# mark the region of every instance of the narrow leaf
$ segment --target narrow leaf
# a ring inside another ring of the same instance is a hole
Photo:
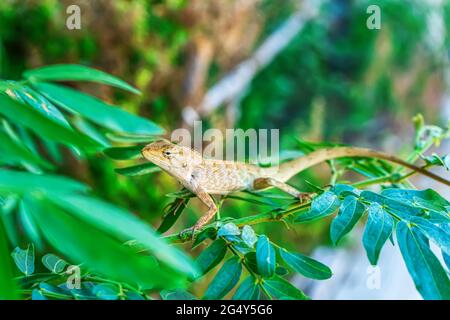
[[[256,247],[256,252],[257,268],[260,274],[266,277],[270,277],[274,275],[276,265],[276,261],[275,250],[269,240],[265,235],[261,235],[258,240]]]
[[[164,300],[196,300],[196,297],[190,293],[184,290],[180,289],[176,289],[172,290],[164,290],[160,292],[161,298]]]
[[[91,81],[113,86],[119,88],[123,89],[136,94],[140,94],[140,91],[134,88],[125,82],[117,78],[102,71],[87,67],[82,65],[68,64],[58,64],[54,65],[46,66],[31,70],[25,71],[23,74],[24,77],[31,80],[46,81]]]
[[[450,255],[450,233],[446,231],[446,229],[432,223],[420,217],[415,217],[417,218],[411,219],[411,223],[415,224],[423,233],[439,247],[440,247],[442,251],[449,255]]]
[[[148,162],[150,163],[146,163],[134,166],[119,168],[114,169],[115,172],[122,175],[127,176],[135,176],[148,174],[161,171],[161,169],[157,166],[152,163]]]
[[[297,253],[291,253],[284,249],[279,250],[280,255],[287,265],[288,265],[293,269],[306,277],[314,279],[322,280],[330,278],[332,276],[332,272],[329,267],[313,259],[301,254]]]
[[[417,289],[424,299],[441,299],[446,300],[450,299],[450,281],[445,271],[438,260],[432,252],[428,245],[424,242],[419,234],[420,232],[413,227],[409,227],[404,221],[400,221],[397,225],[397,239],[404,261]]]
[[[73,194],[65,194],[58,197],[52,197],[51,201],[61,206],[84,221],[93,225],[98,228],[118,237],[123,241],[135,240],[151,252],[156,258],[182,273],[194,276],[197,272],[196,268],[190,258],[186,256],[183,252],[165,243],[149,226],[132,214],[115,206],[97,199],[85,196]]]
[[[186,279],[183,274],[158,263],[155,258],[148,256],[143,256],[135,254],[132,249],[124,246],[123,242],[115,240],[109,235],[102,232],[86,223],[81,222],[46,200],[36,198],[33,202],[33,215],[48,242],[59,252],[68,257],[72,263],[82,264],[88,269],[118,281],[123,281],[133,285],[137,285],[144,289],[150,289],[155,288],[168,289],[176,287],[184,287]],[[89,237],[79,236],[88,233]],[[93,213],[99,211],[91,208]]]
[[[196,258],[196,263],[200,269],[202,275],[206,274],[210,270],[220,263],[225,256],[227,249],[226,242],[222,239],[217,239],[207,248],[201,252],[201,254]]]
[[[86,136],[82,135],[63,125],[50,119],[35,109],[16,101],[5,95],[0,93],[0,114],[11,120],[13,122],[21,125],[33,131],[38,135],[53,141],[55,141],[69,145],[73,145],[88,150],[95,150],[101,146],[95,141]]]
[[[0,169],[0,193],[19,193],[17,194],[28,193],[34,191],[53,192],[55,193],[84,192],[88,191],[88,187],[76,181],[57,175],[38,175],[25,172],[16,171],[12,170]]]
[[[111,130],[128,134],[135,134],[154,135],[163,134],[164,130],[149,120],[132,114],[115,106],[110,105],[94,97],[66,87],[47,83],[37,83],[33,86],[54,103],[62,107],[72,113],[79,114],[100,126],[107,128]]]
[[[306,214],[302,214],[297,217],[294,221],[300,223],[307,222],[322,218],[329,215],[333,214],[340,205],[340,201],[334,192],[327,191],[313,199],[310,210]]]
[[[207,290],[206,290],[204,298],[207,299],[221,299],[236,285],[239,280],[242,270],[242,266],[239,258],[235,256],[225,262],[210,284]]]
[[[33,274],[34,270],[34,246],[33,244],[29,244],[27,248],[28,249],[23,250],[17,246],[11,254],[15,263],[19,270],[27,276]]]
[[[287,299],[304,300],[309,299],[303,292],[292,285],[292,284],[280,277],[277,276],[271,279],[264,280],[262,284],[264,288],[273,299]]]
[[[19,299],[18,288],[16,281],[14,280],[14,276],[11,257],[9,253],[10,252],[7,240],[2,221],[0,220],[0,282],[0,300]]]
[[[115,160],[128,160],[135,159],[143,157],[142,156],[141,152],[145,145],[135,145],[137,146],[120,147],[116,147],[108,148],[102,151],[107,155],[107,156]]]
[[[180,216],[187,205],[189,201],[189,198],[176,198],[167,206],[165,210],[165,214],[163,218],[163,221],[160,226],[157,230],[157,232],[162,233],[166,232],[167,231],[173,226]]]
[[[380,252],[384,244],[391,234],[393,229],[394,221],[392,217],[377,203],[372,203],[368,208],[368,219],[366,227],[363,234],[363,244],[367,254],[369,260],[372,265],[376,265],[379,257]]]
[[[261,295],[260,288],[256,280],[253,276],[248,276],[240,285],[232,298],[234,300],[259,300]]]
[[[335,246],[339,241],[344,236],[353,229],[353,228],[362,216],[365,210],[365,206],[359,202],[355,196],[349,195],[344,200],[341,206],[338,214],[333,220],[331,224],[330,231],[330,237]]]

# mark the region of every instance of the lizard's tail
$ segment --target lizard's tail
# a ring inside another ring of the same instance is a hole
[[[273,175],[275,179],[285,182],[295,175],[315,165],[328,160],[346,157],[354,157],[375,158],[389,161],[403,166],[418,172],[444,184],[450,186],[450,181],[447,180],[431,172],[386,153],[380,152],[365,148],[347,147],[336,147],[334,148],[320,149],[304,156],[287,162],[280,165],[277,172]]]

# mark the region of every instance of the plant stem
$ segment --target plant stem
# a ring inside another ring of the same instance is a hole
[[[310,202],[306,203],[292,205],[290,208],[277,213],[278,209],[263,213],[237,219],[232,222],[239,227],[246,225],[252,225],[261,223],[265,222],[280,221],[285,218],[294,213],[307,210],[310,204]],[[162,238],[163,239],[170,243],[183,243],[189,241],[189,239],[185,239],[181,237],[181,233],[177,233],[175,234],[169,235]],[[214,222],[205,226],[200,230],[197,231],[196,234],[207,228],[216,226]]]

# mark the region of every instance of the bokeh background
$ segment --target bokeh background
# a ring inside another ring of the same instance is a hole
[[[250,84],[230,101],[209,112],[200,112],[205,127],[221,128],[280,128],[282,150],[295,149],[299,139],[309,141],[327,141],[376,148],[402,155],[411,151],[414,137],[413,116],[421,112],[428,123],[446,125],[450,114],[450,72],[448,61],[450,26],[450,2],[445,0],[329,0],[324,2],[316,16],[305,23],[269,64],[261,67],[255,74]],[[24,70],[54,63],[78,63],[101,69],[127,81],[144,92],[141,96],[132,96],[109,87],[90,84],[72,84],[83,90],[134,113],[150,118],[168,131],[188,126],[189,110],[202,102],[209,89],[232,72],[242,62],[251,59],[267,38],[279,31],[289,19],[305,10],[299,0],[135,0],[2,0],[0,4],[0,79],[19,79]],[[337,251],[329,248],[329,219],[287,231],[283,225],[262,225],[255,227],[268,233],[274,241],[312,254],[331,266],[336,276],[325,283],[303,283],[301,279],[295,279],[314,298],[419,298],[396,249],[385,249],[380,260],[382,280],[380,290],[369,290],[366,284],[369,263],[360,247],[360,233],[346,238]],[[164,195],[178,189],[177,183],[166,174],[157,174],[131,178],[120,176],[113,171],[117,164],[101,155],[82,160],[66,153],[59,172],[89,184],[97,195],[120,206],[126,207],[152,225],[159,226],[164,206],[171,200]],[[319,185],[328,180],[330,170],[324,165],[299,176],[293,183],[308,188],[303,179]],[[247,203],[229,200],[225,203],[221,214],[237,217],[257,212],[258,208]],[[172,231],[177,231],[194,223],[203,208],[197,201],[193,201]],[[66,25],[66,8],[73,4],[80,5],[82,16],[82,30],[67,30]],[[368,6],[373,4],[381,7],[381,30],[369,30],[366,25]],[[210,279],[206,279],[193,290],[202,291]],[[438,188],[427,181],[416,181],[421,186]],[[449,197],[449,191],[440,189],[443,195]],[[443,152],[450,149],[444,145]]]

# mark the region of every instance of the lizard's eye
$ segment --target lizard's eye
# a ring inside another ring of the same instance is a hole
[[[170,156],[172,154],[168,151],[165,151],[162,153],[166,156]]]

